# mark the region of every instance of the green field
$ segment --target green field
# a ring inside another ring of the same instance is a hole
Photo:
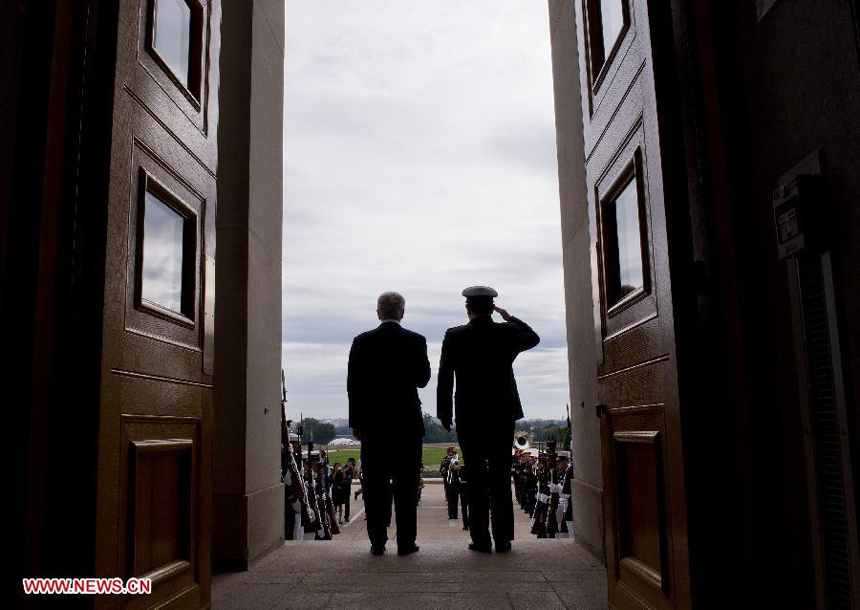
[[[438,472],[439,465],[446,453],[447,444],[441,443],[423,445],[422,460],[424,464],[425,470],[428,474]],[[337,462],[343,464],[351,457],[355,458],[357,462],[360,457],[360,448],[357,446],[338,449],[327,450],[329,460],[329,464],[333,466]],[[458,453],[462,461],[462,454],[458,446],[455,446]],[[396,455],[391,457],[396,459]]]

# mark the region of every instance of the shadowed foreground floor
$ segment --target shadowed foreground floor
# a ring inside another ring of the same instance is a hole
[[[607,609],[605,575],[602,566],[572,540],[537,539],[525,532],[529,517],[517,509],[517,535],[512,551],[506,554],[481,554],[467,550],[468,534],[455,523],[448,525],[441,487],[428,485],[419,508],[419,553],[403,557],[396,556],[396,544],[391,539],[384,557],[370,555],[360,503],[353,505],[355,518],[334,541],[287,542],[282,548],[264,558],[247,572],[214,575],[212,605],[217,610],[248,608],[255,610],[295,608],[320,610],[334,608],[446,609],[477,608],[484,610],[532,608],[547,610],[566,608],[589,610]]]
[[[246,572],[216,576],[213,580],[213,609],[250,608],[261,610],[272,608],[327,608],[442,609],[479,608],[483,609],[522,608],[549,609],[562,608],[590,609],[606,608],[604,571],[589,555],[569,540],[545,541],[515,541],[513,550],[506,554],[478,554],[453,541],[422,541],[418,554],[398,558],[393,544],[382,558],[371,556],[367,542],[302,543],[290,542]]]

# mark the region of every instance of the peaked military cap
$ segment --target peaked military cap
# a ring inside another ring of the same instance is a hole
[[[469,298],[487,298],[491,299],[498,296],[497,291],[492,288],[484,286],[474,286],[466,288],[462,292],[462,296]]]

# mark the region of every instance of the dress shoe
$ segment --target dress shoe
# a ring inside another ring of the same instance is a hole
[[[397,553],[400,556],[408,555],[416,552],[419,550],[419,546],[418,546],[413,543],[411,546],[407,546],[402,548],[399,545]]]
[[[511,544],[510,541],[495,544],[495,549],[497,553],[502,553],[507,552],[511,550]]]
[[[491,553],[492,549],[489,544],[483,545],[484,544],[469,543],[468,548],[470,550],[483,553]]]
[[[371,553],[375,556],[381,556],[383,555],[385,551],[385,547],[383,546],[372,546],[371,549]]]

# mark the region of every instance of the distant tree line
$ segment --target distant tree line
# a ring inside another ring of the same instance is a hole
[[[437,443],[446,442],[457,443],[457,438],[456,429],[452,427],[450,432],[446,431],[441,425],[439,420],[425,412],[423,416],[425,432],[424,443]]]
[[[565,420],[522,420],[517,422],[516,430],[530,432],[534,442],[540,442],[544,443],[552,438],[557,440],[560,448],[567,446],[569,438],[567,426]],[[330,443],[336,436],[351,435],[352,431],[348,426],[340,426],[336,427],[331,423],[324,423],[314,418],[304,418],[304,443],[312,438],[315,444],[322,445]],[[456,428],[449,432],[441,426],[441,422],[430,414],[425,412],[423,418],[425,432],[424,443],[457,443]]]
[[[329,443],[336,437],[337,433],[335,427],[332,423],[324,423],[314,418],[305,418],[303,421],[304,428],[303,433],[303,442],[306,443],[311,440],[317,445],[324,445]]]
[[[558,443],[558,449],[567,448],[569,441],[569,432],[565,420],[530,420],[518,422],[516,427],[518,431],[530,432],[532,438],[532,442],[540,442],[544,443],[551,439],[555,439]]]

